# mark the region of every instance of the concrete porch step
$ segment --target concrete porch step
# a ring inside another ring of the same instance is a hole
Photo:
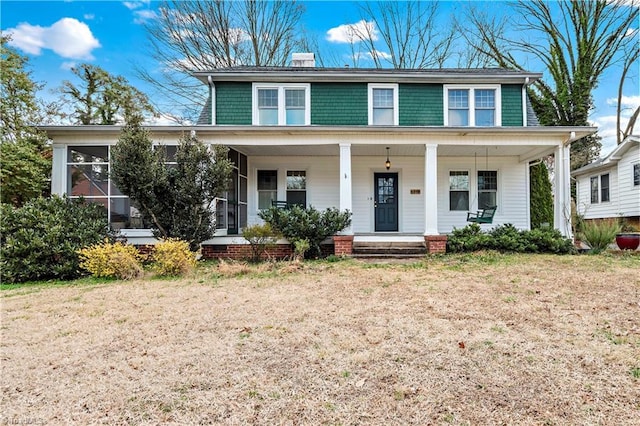
[[[426,248],[424,242],[408,241],[354,241],[353,248],[353,255],[356,256],[420,256],[426,254]]]

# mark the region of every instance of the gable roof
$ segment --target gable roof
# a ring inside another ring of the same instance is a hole
[[[587,165],[573,171],[571,174],[575,177],[612,167],[617,164],[627,151],[634,145],[640,144],[640,135],[629,135],[628,137],[604,158],[601,158]]]

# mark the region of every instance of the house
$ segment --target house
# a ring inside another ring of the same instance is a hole
[[[640,136],[636,135],[629,136],[610,153],[604,158],[571,172],[576,181],[576,210],[586,219],[623,218],[640,227]]]
[[[467,213],[493,205],[498,206],[491,226],[510,223],[521,229],[529,229],[529,162],[554,153],[556,158],[555,227],[570,237],[569,144],[596,131],[589,127],[549,127],[539,126],[526,95],[527,86],[542,76],[538,73],[497,69],[458,69],[412,70],[333,68],[315,68],[313,54],[297,54],[292,67],[238,67],[193,73],[208,90],[208,100],[196,126],[149,126],[153,141],[168,146],[170,155],[176,151],[174,146],[183,133],[193,131],[206,143],[227,145],[234,164],[233,187],[216,207],[218,234],[202,247],[206,256],[233,256],[243,250],[242,227],[259,221],[258,210],[271,206],[272,201],[291,201],[320,209],[335,207],[352,212],[352,226],[334,239],[336,254],[349,254],[356,241],[421,241],[430,252],[444,251],[447,233],[466,224]],[[109,149],[117,141],[120,126],[49,126],[44,128],[53,142],[53,194],[80,194],[81,177],[95,181],[92,186],[108,188],[107,194],[85,194],[89,199],[106,205],[113,226],[121,229],[133,244],[147,244],[154,241],[127,197],[108,181]]]

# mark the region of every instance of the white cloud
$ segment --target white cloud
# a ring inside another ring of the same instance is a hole
[[[623,95],[621,99],[621,103],[623,110],[628,109],[634,109],[640,106],[640,95],[636,95],[632,96]],[[617,106],[617,98],[607,98],[606,102],[608,106],[613,106],[613,107]]]
[[[376,29],[375,22],[371,21],[365,21],[364,19],[353,24],[345,24],[332,28],[328,30],[326,38],[329,42],[340,43],[348,43],[357,42],[369,39],[374,41],[378,40],[378,30]]]
[[[95,19],[95,15],[93,14],[84,14],[83,17],[85,20],[91,20]]]
[[[150,20],[156,19],[158,16],[156,12],[152,10],[136,10],[138,11],[134,11],[134,23],[138,24],[142,24]]]
[[[52,50],[61,57],[71,59],[83,59],[88,60],[93,59],[91,52],[93,49],[101,47],[100,42],[93,35],[88,25],[73,18],[63,18],[49,27],[43,27],[26,23],[21,23],[15,28],[11,28],[5,31],[11,35],[10,45],[30,54],[37,55],[41,54],[42,49],[48,49]]]
[[[127,1],[123,2],[123,5],[130,10],[134,10],[149,5],[150,1],[146,0],[148,1]]]
[[[366,53],[372,59],[375,57],[385,60],[390,60],[392,59],[392,55],[382,51],[374,50]]]
[[[61,64],[60,68],[67,71],[76,66],[78,64],[74,61],[66,61]]]

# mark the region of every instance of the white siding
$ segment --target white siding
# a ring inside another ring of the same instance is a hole
[[[475,160],[471,157],[439,157],[438,162],[438,189],[439,233],[450,233],[454,228],[460,228],[467,225],[466,219],[467,211],[449,211],[449,171],[469,171],[470,183],[469,209],[474,213],[477,209],[477,170],[496,170],[498,182],[497,199],[497,210],[492,224],[482,224],[483,228],[488,229],[501,224],[510,223],[521,229],[529,229],[529,190],[527,184],[527,164],[518,162],[517,157],[489,157],[488,161],[484,158]]]
[[[278,170],[278,199],[286,200],[286,170],[305,170],[307,174],[307,203],[319,209],[339,206],[339,158],[326,156],[304,157],[283,157],[255,156],[249,158],[248,194],[249,204],[249,223],[259,222],[257,215],[257,170]],[[486,229],[506,222],[522,229],[529,229],[528,211],[529,197],[527,182],[527,164],[518,162],[517,157],[489,157],[489,170],[498,170],[498,209],[492,225],[481,225]],[[392,167],[388,172],[399,173],[399,232],[419,234],[424,233],[424,156],[419,156],[391,157]],[[470,211],[477,210],[476,171],[485,169],[485,159],[475,161],[473,157],[438,157],[438,232],[447,234],[455,228],[466,227],[467,211],[449,211],[449,170],[467,170],[470,175]],[[384,166],[384,158],[377,156],[352,156],[353,216],[353,232],[358,233],[374,233],[374,173],[387,171]]]
[[[620,214],[624,216],[640,216],[640,185],[636,186],[633,185],[633,164],[640,164],[640,145],[637,144],[630,148],[621,159],[618,164],[618,171],[619,181],[616,190],[619,194],[618,198],[619,202],[616,214]]]
[[[619,209],[620,203],[618,187],[618,176],[617,167],[611,167],[595,171],[587,175],[580,176],[577,180],[577,198],[576,207],[578,212],[583,215],[585,219],[591,219],[613,217],[617,217],[620,211]],[[598,198],[600,201],[600,190],[601,192],[600,176],[609,173],[610,201],[604,202],[591,203],[591,186],[590,181],[591,177],[598,177],[598,188],[599,194]]]

